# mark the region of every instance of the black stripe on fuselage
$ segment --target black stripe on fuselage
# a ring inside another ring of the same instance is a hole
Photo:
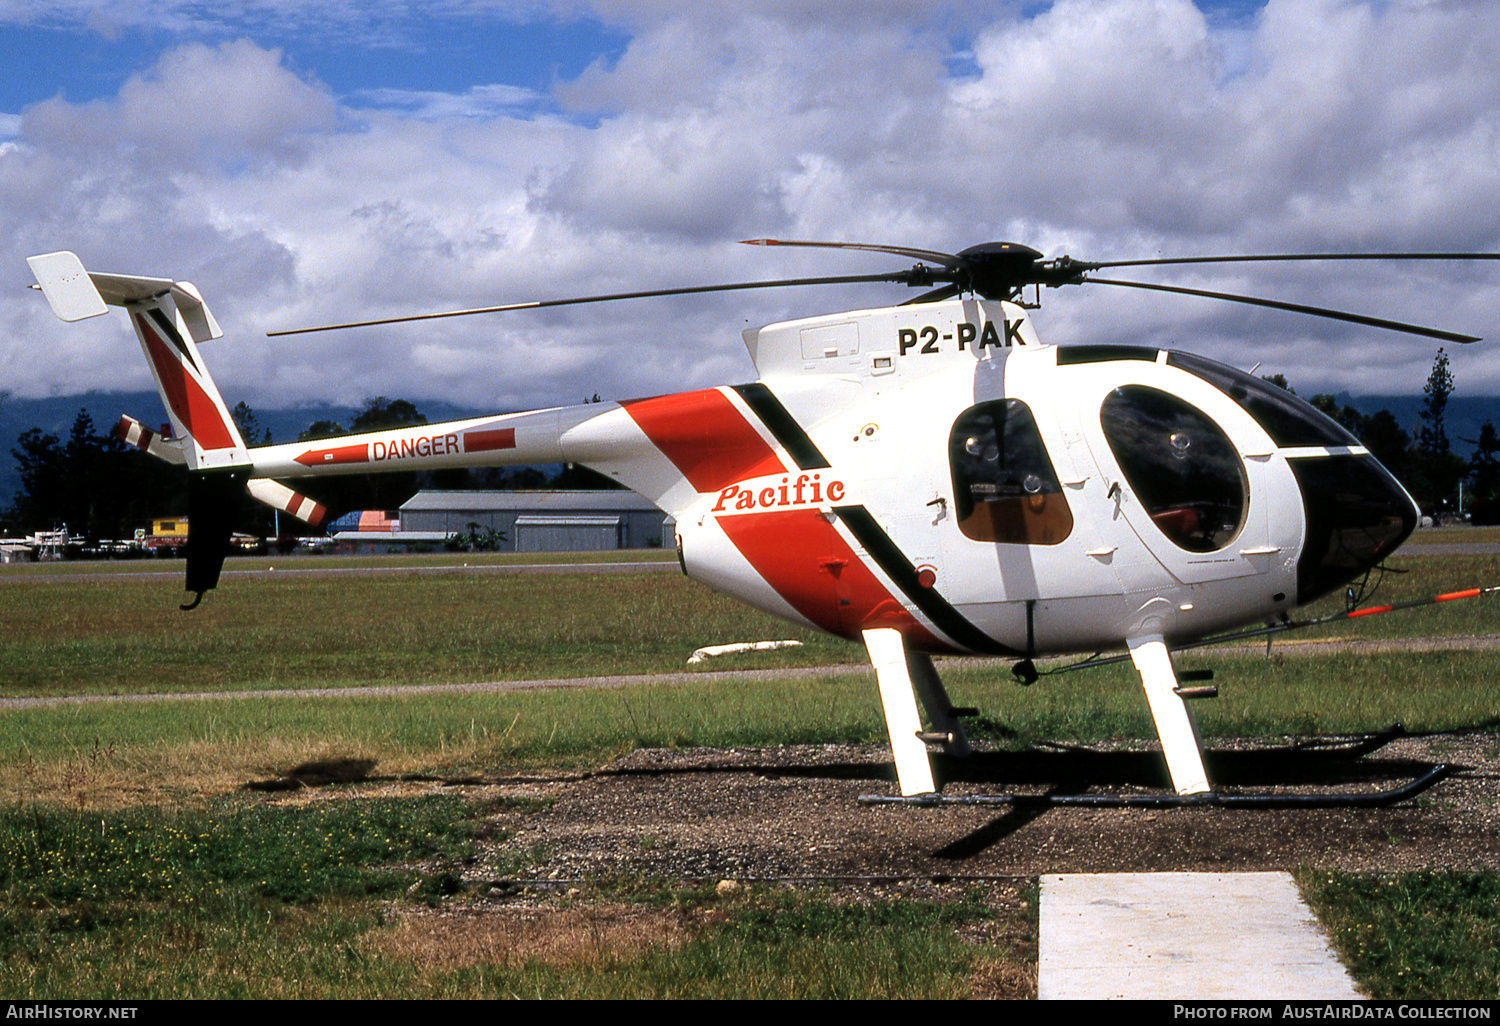
[[[933,589],[921,587],[914,566],[864,506],[842,506],[833,509],[885,574],[918,609],[940,630],[959,645],[976,652],[1021,657],[1019,653],[994,640],[965,618]],[[802,470],[826,469],[831,465],[804,430],[766,385],[758,383],[732,386]]]
[[[731,386],[768,428],[776,440],[793,459],[801,470],[825,469],[832,466],[803,429],[766,385],[758,383]]]
[[[917,570],[863,505],[833,507],[834,511],[849,528],[859,542],[880,568],[911,602],[919,608],[937,628],[962,647],[978,653],[1019,657],[1023,654],[1000,643],[983,632],[960,613],[932,588],[923,587],[918,581]]]

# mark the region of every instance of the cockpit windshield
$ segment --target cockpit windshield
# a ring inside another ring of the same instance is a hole
[[[1184,370],[1209,382],[1236,402],[1263,428],[1279,447],[1313,446],[1318,447],[1359,446],[1358,440],[1340,425],[1286,389],[1234,368],[1186,352],[1170,351],[1166,363]]]

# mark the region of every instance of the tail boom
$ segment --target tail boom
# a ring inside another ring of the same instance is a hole
[[[691,514],[698,524],[746,481],[794,474],[811,457],[800,448],[793,452],[777,429],[787,418],[775,397],[762,386],[705,389],[647,399],[586,404],[248,448],[200,356],[197,345],[221,334],[196,288],[170,279],[90,273],[72,253],[55,253],[30,260],[39,285],[55,312],[66,321],[97,316],[113,305],[126,309],[152,370],[171,421],[171,437],[165,439],[128,417],[118,429],[129,443],[192,470],[189,518],[191,523],[189,589],[200,592],[214,586],[228,545],[231,506],[244,489],[261,502],[317,525],[330,511],[304,493],[297,482],[308,477],[474,467],[576,463],[603,473],[644,496],[680,521]],[[803,484],[795,484],[799,504]]]
[[[261,447],[249,451],[253,477],[295,478],[343,474],[567,462],[559,436],[571,426],[598,413],[599,406],[570,409],[555,409],[456,421]]]

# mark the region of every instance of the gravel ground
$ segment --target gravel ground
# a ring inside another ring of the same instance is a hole
[[[1209,753],[1210,776],[1225,793],[1371,792],[1396,786],[1441,762],[1456,766],[1453,774],[1417,798],[1386,808],[1258,810],[1205,807],[1154,809],[903,807],[859,805],[859,795],[895,793],[886,753],[879,747],[823,746],[636,752],[592,774],[504,783],[505,792],[546,800],[538,811],[503,813],[499,825],[512,832],[504,847],[548,853],[535,876],[560,881],[619,874],[667,879],[850,878],[991,878],[1063,872],[1272,870],[1306,867],[1367,872],[1500,867],[1500,731],[1402,737],[1361,758],[1289,738],[1216,743]],[[978,754],[965,762],[938,760],[946,794],[988,793],[1160,794],[1160,755],[1142,746]]]
[[[1500,863],[1500,730],[1399,738],[1362,757],[1295,738],[1218,741],[1209,753],[1209,772],[1224,793],[1373,792],[1396,787],[1440,763],[1454,766],[1452,774],[1418,797],[1387,808],[1254,810],[1207,807],[1156,809],[913,807],[860,805],[859,795],[895,793],[886,749],[874,745],[638,751],[592,773],[463,783],[463,789],[521,799],[495,817],[495,859],[520,853],[530,864],[516,887],[483,856],[467,869],[475,900],[402,914],[399,929],[380,941],[422,962],[458,967],[493,960],[574,964],[627,954],[648,943],[674,946],[721,914],[711,905],[688,912],[592,898],[594,880],[613,878],[716,884],[721,894],[757,880],[826,885],[842,902],[898,898],[936,900],[979,888],[996,915],[968,931],[997,955],[980,961],[968,985],[974,997],[1035,998],[1037,941],[1030,879],[1045,873],[1101,871],[1226,871],[1307,868],[1394,872],[1419,869],[1495,869]],[[980,753],[965,762],[937,760],[945,794],[1161,794],[1164,775],[1159,752],[1137,745]]]

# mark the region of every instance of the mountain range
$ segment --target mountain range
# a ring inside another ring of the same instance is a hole
[[[35,426],[65,442],[80,409],[87,410],[98,432],[107,432],[125,412],[150,425],[165,422],[167,416],[155,391],[120,393],[93,392],[42,399],[19,399],[0,395],[0,508],[10,506],[21,482],[10,451],[21,434]],[[334,421],[346,425],[359,413],[361,408],[321,404],[279,409],[253,409],[261,429],[270,431],[273,442],[290,442],[316,421]],[[1455,452],[1467,460],[1484,421],[1500,421],[1500,396],[1451,396],[1446,413],[1446,430]],[[1335,397],[1340,406],[1349,405],[1368,415],[1383,409],[1390,410],[1404,429],[1415,436],[1419,423],[1422,395],[1354,396],[1342,393]],[[411,400],[431,423],[490,415],[498,411],[462,407],[440,400]]]

